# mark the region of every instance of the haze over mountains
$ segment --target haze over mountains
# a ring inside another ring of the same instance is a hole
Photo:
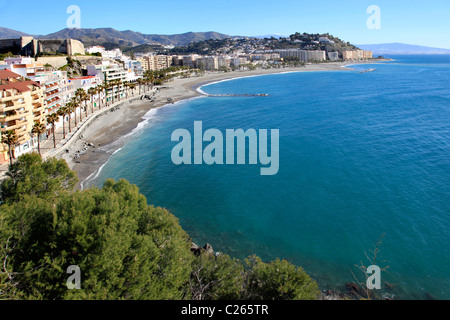
[[[450,49],[445,49],[414,45],[405,44],[401,43],[388,43],[384,44],[378,44],[356,45],[363,50],[368,50],[373,51],[373,55],[400,54],[450,54]]]

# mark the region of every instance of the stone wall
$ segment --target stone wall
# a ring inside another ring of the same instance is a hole
[[[45,39],[38,40],[31,37],[23,37],[19,39],[0,39],[0,53],[5,53],[10,52],[14,54],[19,54],[25,56],[34,56],[40,53],[56,53],[68,55],[85,54],[85,48],[82,42],[72,39],[57,39],[53,40],[49,39]]]
[[[0,39],[0,53],[6,53],[10,52],[14,54],[20,54],[21,52],[22,47],[21,46],[21,39]]]
[[[35,60],[39,63],[41,63],[44,65],[49,64],[53,67],[57,69],[67,64],[67,57],[65,56],[54,56],[50,57],[39,57]]]

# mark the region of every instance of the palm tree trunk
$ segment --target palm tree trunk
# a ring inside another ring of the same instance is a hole
[[[9,149],[9,155],[10,165],[12,165],[12,161],[13,159],[12,154],[12,150],[11,145],[8,145]]]
[[[56,150],[56,132],[55,125],[53,122],[52,126],[53,130],[53,137],[54,147]]]

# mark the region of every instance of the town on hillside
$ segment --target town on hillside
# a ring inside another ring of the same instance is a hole
[[[87,47],[80,41],[73,39],[53,40],[35,39],[31,37],[22,37],[18,39],[0,39],[0,130],[1,134],[0,153],[0,165],[31,151],[38,149],[41,141],[49,139],[56,130],[63,128],[65,135],[67,122],[71,131],[70,120],[79,118],[80,122],[97,108],[141,92],[141,87],[159,85],[170,79],[198,75],[207,72],[220,72],[252,70],[262,68],[300,67],[306,64],[345,61],[360,61],[374,58],[371,51],[365,51],[330,35],[296,33],[287,38],[244,38],[214,39],[195,42],[185,46],[140,46],[124,49],[117,48],[109,50],[99,45]]]

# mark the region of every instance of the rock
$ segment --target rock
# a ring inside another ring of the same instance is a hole
[[[358,285],[354,283],[350,282],[346,284],[346,289],[351,292],[356,294],[359,293],[360,290]]]
[[[197,245],[194,243],[192,243],[191,246],[190,250],[196,255],[199,256],[201,254],[202,248]]]
[[[206,252],[206,253],[210,255],[214,255],[215,253],[211,245],[207,243],[203,248]]]
[[[343,300],[343,295],[340,294],[331,290],[323,290],[320,297],[320,300]]]

